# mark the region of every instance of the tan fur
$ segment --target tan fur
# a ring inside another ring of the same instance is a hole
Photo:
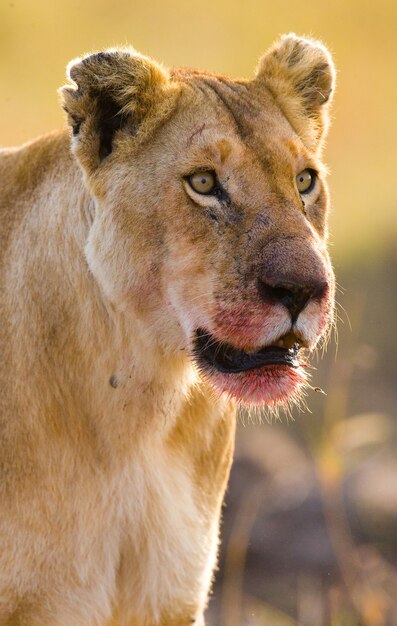
[[[273,46],[261,60],[257,72],[257,80],[264,83],[274,96],[298,134],[309,148],[316,150],[321,149],[321,141],[327,129],[329,119],[327,107],[334,88],[335,78],[335,72],[329,52],[319,41],[300,38],[291,34],[282,37],[281,42]]]
[[[232,459],[236,403],[220,392],[210,377],[201,374],[192,356],[192,335],[198,327],[210,328],[218,337],[251,351],[271,343],[291,329],[284,306],[274,306],[263,327],[255,289],[257,272],[286,272],[327,280],[327,295],[319,302],[309,303],[296,322],[295,331],[309,348],[314,346],[332,319],[333,277],[326,250],[327,193],[318,154],[327,119],[324,101],[329,99],[333,78],[332,64],[323,46],[289,35],[263,58],[254,81],[237,81],[189,70],[167,71],[134,51],[123,49],[79,59],[69,66],[70,85],[62,89],[63,104],[74,131],[71,154],[69,133],[63,130],[16,149],[0,153],[1,362],[0,367],[0,626],[184,626],[201,623],[216,557],[220,511]],[[232,199],[223,205],[214,197],[193,195],[184,177],[200,168],[215,169]],[[303,206],[294,182],[296,174],[308,166],[320,171],[318,190]],[[237,305],[250,317],[235,330],[224,321]]]

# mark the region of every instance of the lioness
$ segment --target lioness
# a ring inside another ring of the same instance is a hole
[[[334,282],[326,247],[327,193],[320,156],[335,74],[329,54],[320,43],[288,34],[261,59],[254,80],[237,80],[185,68],[168,71],[130,49],[113,49],[73,61],[68,68],[70,83],[60,91],[71,129],[50,134],[20,148],[1,152],[1,282],[0,619],[1,626],[183,626],[201,624],[217,552],[219,517],[233,452],[237,403],[276,406],[298,396],[305,380],[301,348],[311,351],[332,321]]]

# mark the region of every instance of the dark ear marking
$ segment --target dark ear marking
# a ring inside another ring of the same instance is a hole
[[[70,78],[78,84],[79,78],[83,85],[79,85],[77,92],[80,96],[87,92],[91,98],[95,100],[97,109],[96,118],[96,126],[99,137],[99,157],[101,161],[111,153],[113,148],[113,141],[116,131],[121,129],[126,122],[128,116],[122,113],[120,104],[112,94],[110,89],[101,89],[96,86],[84,86],[84,79],[81,81],[82,69],[86,68],[87,71],[94,70],[103,64],[109,67],[114,66],[115,56],[112,52],[103,51],[91,55],[82,59],[81,65],[72,66],[70,69]],[[82,120],[78,120],[72,127],[74,136],[79,133]],[[97,80],[97,77],[91,81]]]
[[[111,94],[104,90],[97,92],[96,101],[97,99],[97,119],[96,123],[99,136],[99,157],[101,161],[107,157],[112,152],[115,133],[123,127],[127,122],[129,116],[120,110],[120,106],[112,96]]]
[[[68,64],[67,78],[74,84],[64,86],[60,91],[63,106],[68,115],[68,120],[74,136],[71,149],[88,173],[94,172],[100,163],[110,155],[114,149],[116,139],[123,131],[134,136],[140,135],[142,139],[158,122],[161,118],[170,113],[178,95],[178,89],[170,85],[167,71],[150,59],[129,48],[120,48],[100,52],[76,59]]]
[[[96,110],[95,119],[95,127],[99,137],[99,157],[101,161],[111,153],[113,148],[113,141],[115,133],[126,125],[132,118],[131,114],[122,111],[120,105],[108,90],[104,89],[95,89],[87,89],[90,99],[95,101]],[[64,106],[64,110],[69,116],[73,136],[76,137],[80,134],[82,124],[85,122],[85,117],[71,111],[70,107]],[[75,101],[81,99],[84,93],[80,88],[76,90],[69,90],[70,95]]]
[[[312,68],[311,72],[302,80],[296,84],[296,90],[301,93],[303,98],[307,101],[308,109],[312,108],[314,104],[321,105],[326,103],[329,99],[332,93],[332,84],[329,79],[328,72],[328,65],[325,63],[320,63]]]
[[[73,136],[77,136],[79,134],[81,126],[85,119],[76,115],[70,115],[71,119],[72,132]]]

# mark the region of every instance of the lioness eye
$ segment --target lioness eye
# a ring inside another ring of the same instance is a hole
[[[311,169],[305,169],[296,176],[296,182],[297,188],[300,194],[309,193],[313,189],[316,179],[316,172]]]
[[[201,172],[197,172],[189,176],[187,179],[192,189],[198,193],[203,194],[210,194],[214,189],[216,185],[216,177],[214,172],[208,171],[203,171]]]

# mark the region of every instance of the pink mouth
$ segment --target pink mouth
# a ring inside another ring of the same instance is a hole
[[[301,368],[293,369],[291,367],[283,365],[275,366],[264,366],[260,368],[237,374],[230,375],[217,373],[212,375],[211,379],[215,387],[221,392],[243,404],[258,405],[265,404],[271,407],[275,407],[279,405],[285,405],[292,399],[298,397],[300,390],[306,381],[304,373]]]
[[[255,352],[245,352],[228,344],[217,341],[212,335],[200,329],[196,331],[195,346],[195,358],[204,375],[209,378],[217,389],[240,402],[248,404],[266,404],[272,406],[284,404],[298,394],[300,389],[305,384],[305,374],[298,361],[298,342],[289,348],[277,346],[266,346]]]

